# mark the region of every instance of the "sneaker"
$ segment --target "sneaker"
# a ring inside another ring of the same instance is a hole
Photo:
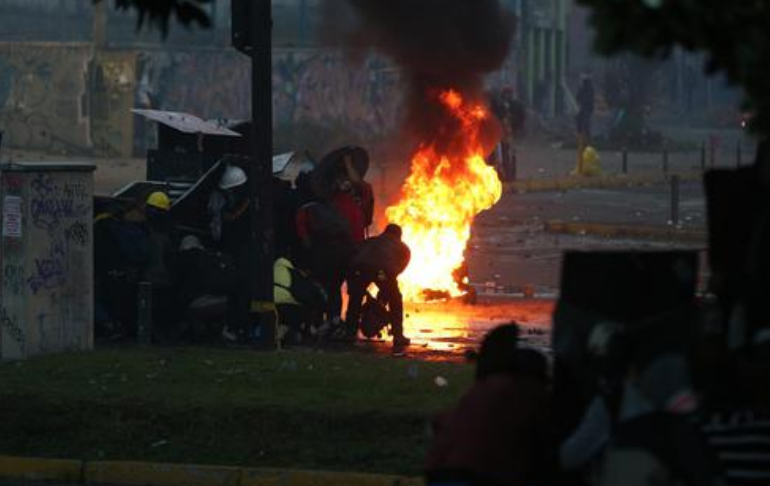
[[[290,327],[285,325],[278,325],[278,334],[277,338],[279,342],[283,342],[286,338],[290,331]]]
[[[332,326],[329,321],[325,321],[318,325],[311,326],[310,330],[311,336],[318,337],[324,337],[328,335],[332,330]]]
[[[394,349],[401,349],[406,348],[411,344],[411,340],[408,338],[404,336],[396,336],[393,340],[393,345]]]
[[[224,341],[229,344],[236,344],[239,342],[239,338],[237,334],[227,326],[224,326],[222,330],[221,335]]]

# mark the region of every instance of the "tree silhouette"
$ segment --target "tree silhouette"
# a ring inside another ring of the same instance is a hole
[[[208,29],[211,25],[211,20],[206,10],[205,6],[216,0],[116,0],[116,8],[124,11],[133,10],[139,13],[138,28],[148,24],[151,28],[157,28],[166,36],[170,23],[172,19],[187,27],[195,25]],[[95,4],[106,0],[92,0]]]

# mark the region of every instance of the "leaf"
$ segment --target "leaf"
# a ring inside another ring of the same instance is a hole
[[[188,28],[194,25],[203,28],[210,28],[212,24],[209,15],[206,10],[206,6],[210,4],[215,0],[116,0],[116,9],[123,11],[134,11],[138,12],[137,31],[146,26],[160,30],[164,37],[167,36],[170,23],[173,20]],[[95,5],[105,0],[92,0]]]

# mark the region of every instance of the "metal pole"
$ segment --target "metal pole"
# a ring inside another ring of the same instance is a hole
[[[249,265],[250,309],[254,322],[260,325],[259,347],[266,349],[273,349],[277,348],[276,335],[275,308],[273,298],[273,273],[274,251],[272,174],[272,33],[271,0],[252,0],[250,29],[252,70],[252,107],[251,158],[249,166],[251,213],[250,246],[254,250],[249,253],[250,259]]]
[[[628,174],[628,150],[627,148],[623,148],[622,157],[622,173],[624,174]]]
[[[97,51],[105,48],[106,44],[107,5],[106,7],[107,1],[103,0],[94,4],[94,12],[92,28],[93,43]]]
[[[680,179],[678,175],[674,175],[670,177],[671,187],[671,196],[670,219],[672,225],[679,225],[679,213],[680,191]]]
[[[716,141],[714,137],[709,138],[710,152],[710,168],[714,168],[716,164]]]
[[[305,45],[309,37],[308,17],[308,13],[307,0],[300,0],[299,9],[299,35],[300,45]]]
[[[137,343],[145,345],[149,345],[151,341],[153,323],[152,320],[152,310],[153,306],[152,299],[152,283],[148,282],[140,282],[138,286],[137,305]]]
[[[701,168],[704,173],[706,170],[707,159],[706,148],[706,142],[704,141],[702,142],[701,151]]]
[[[663,154],[662,165],[662,169],[664,173],[668,173],[669,171],[669,154],[668,150],[664,147]]]

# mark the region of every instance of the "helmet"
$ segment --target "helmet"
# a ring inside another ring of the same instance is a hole
[[[171,202],[168,196],[163,192],[157,191],[159,192],[154,192],[149,195],[146,201],[147,206],[153,207],[165,211],[171,210]]]
[[[219,188],[223,190],[231,189],[242,185],[247,182],[248,178],[244,170],[236,166],[227,166],[219,182]]]
[[[180,251],[185,251],[195,249],[203,250],[204,248],[199,238],[193,235],[186,235],[182,240],[180,246]]]

